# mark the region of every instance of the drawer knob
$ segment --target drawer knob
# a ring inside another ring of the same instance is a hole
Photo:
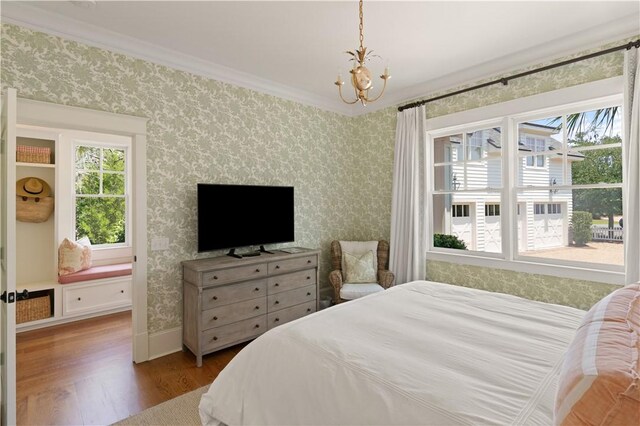
[[[259,291],[260,290],[257,286],[254,290],[255,291]]]
[[[213,300],[217,300],[218,299],[217,296],[213,296],[212,299]]]
[[[258,325],[257,323],[254,328],[256,328],[256,329],[260,327],[259,323]]]
[[[279,287],[279,283],[275,283],[274,287],[275,285],[275,287]]]
[[[214,316],[213,319],[214,321],[218,319],[217,316]]]
[[[307,308],[307,312],[311,312],[311,308]]]
[[[309,276],[307,276],[307,280],[310,280],[312,278]]]
[[[281,266],[277,265],[276,264],[275,269],[280,269],[280,267]]]
[[[260,308],[260,306],[256,306],[255,309],[255,310],[259,310]]]
[[[274,322],[275,320],[275,322],[279,322],[279,318],[275,318]]]
[[[214,341],[216,341],[218,339],[215,335],[212,339]]]
[[[260,271],[260,269],[258,268],[254,271],[257,273],[261,272]]]
[[[215,280],[219,279],[218,278],[218,277],[214,275],[213,278]]]
[[[124,293],[124,290],[121,290],[121,293]]]
[[[276,305],[280,303],[279,302],[277,299],[275,302]]]
[[[80,301],[81,301],[81,297],[78,297],[77,300]]]
[[[307,264],[309,264],[313,262],[311,260],[307,260]]]
[[[307,296],[310,296],[312,294],[309,292],[307,292]]]

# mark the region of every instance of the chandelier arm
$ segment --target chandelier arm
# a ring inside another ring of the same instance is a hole
[[[378,96],[373,99],[366,99],[367,102],[372,103],[376,101],[380,98],[381,98],[386,88],[388,78],[387,80],[386,78],[382,80],[384,80],[384,84],[382,89]]]
[[[340,98],[346,103],[349,104],[354,104],[359,101],[358,100],[357,98],[353,101],[348,101],[344,98],[341,90],[342,86],[343,85],[338,85]]]

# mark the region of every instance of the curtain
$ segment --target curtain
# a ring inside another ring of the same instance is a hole
[[[625,176],[625,203],[623,209],[624,227],[625,277],[627,285],[640,281],[640,251],[638,244],[640,237],[640,64],[638,60],[638,48],[633,48],[625,51],[624,66],[624,103],[623,107],[624,113],[624,138],[623,142],[625,155],[624,162],[626,167]],[[635,241],[634,247],[627,242]]]
[[[395,144],[392,201],[390,245],[390,270],[396,275],[396,285],[415,280],[423,280],[426,276],[426,258],[425,207],[424,193],[425,195],[426,135],[425,124],[426,110],[425,106],[399,111],[397,117],[396,140]]]

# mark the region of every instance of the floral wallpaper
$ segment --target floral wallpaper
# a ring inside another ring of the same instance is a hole
[[[456,264],[455,266],[447,262],[427,261],[427,275],[430,280],[491,291],[512,294],[534,300],[569,306],[587,310],[599,300],[617,288],[615,285],[535,274],[467,265]]]
[[[118,113],[147,117],[148,239],[162,236],[170,238],[170,249],[165,251],[148,251],[148,317],[150,334],[181,326],[181,261],[221,253],[196,254],[196,182],[293,185],[296,192],[296,245],[321,248],[321,285],[326,288],[329,269],[329,244],[332,239],[389,239],[396,109],[391,108],[351,118],[83,44],[13,25],[3,24],[1,31],[1,88],[15,87],[21,97]],[[514,81],[505,87],[496,86],[435,102],[428,106],[427,113],[431,117],[622,74],[622,56],[620,52]],[[591,304],[586,295],[595,297],[609,287],[535,276],[525,287],[517,288],[506,283],[523,278],[503,271],[456,266],[455,270],[446,264],[429,262],[429,278],[461,285],[483,286],[485,282],[495,282],[491,289],[512,292],[531,298],[581,306]],[[481,273],[485,279],[474,280]]]
[[[368,176],[381,168],[388,169],[394,147],[388,146],[378,152],[361,139],[353,137],[354,127],[348,117],[249,90],[17,26],[3,24],[2,29],[2,88],[15,87],[20,97],[132,115],[147,117],[148,240],[161,236],[170,238],[169,251],[151,251],[148,246],[148,321],[150,334],[182,325],[180,261],[221,254],[216,252],[197,255],[196,238],[196,182],[274,185],[290,185],[295,187],[295,245],[323,249],[320,268],[323,286],[328,286],[329,244],[332,239],[356,239],[366,234],[374,238],[387,235],[370,232],[363,224],[360,212],[369,211],[372,205],[369,199],[376,197],[377,188],[368,187]],[[390,205],[380,205],[381,217],[376,216],[376,227],[386,233]],[[378,164],[369,171],[356,166],[364,153]]]

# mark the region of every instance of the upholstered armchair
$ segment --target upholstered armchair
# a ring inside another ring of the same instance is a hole
[[[331,244],[331,254],[332,270],[329,276],[330,281],[334,289],[334,303],[340,303],[347,300],[351,300],[384,290],[392,286],[395,278],[394,274],[388,270],[389,250],[389,243],[383,240],[362,242],[354,241],[337,241],[333,240]],[[356,262],[372,251],[374,255],[372,256],[374,272],[371,282],[348,282],[346,278],[353,278],[353,274],[347,274],[348,265],[345,264],[345,255],[350,255],[356,258]]]

